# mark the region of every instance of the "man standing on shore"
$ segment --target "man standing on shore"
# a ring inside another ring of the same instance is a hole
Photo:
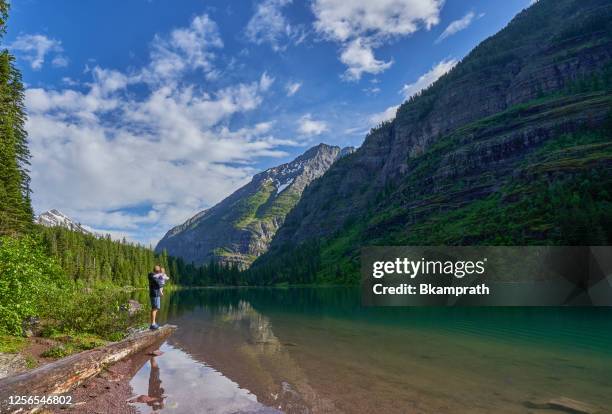
[[[161,296],[162,294],[160,285],[156,275],[161,273],[161,266],[157,265],[156,264],[152,272],[148,274],[149,289],[149,293],[151,305],[151,313],[150,317],[151,321],[150,328],[151,330],[155,330],[159,328],[159,326],[156,322],[156,318],[157,312],[160,308],[161,302]]]

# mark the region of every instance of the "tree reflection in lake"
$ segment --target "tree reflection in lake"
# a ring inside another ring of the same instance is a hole
[[[294,344],[282,343],[274,333],[270,319],[258,312],[245,299],[212,309],[203,309],[189,313],[185,313],[172,319],[180,328],[169,340],[170,344],[187,352],[194,358],[222,371],[225,376],[255,394],[263,404],[275,407],[285,412],[298,413],[311,412],[313,408],[318,412],[335,412],[333,403],[328,399],[320,398],[299,366],[292,358],[287,349]]]

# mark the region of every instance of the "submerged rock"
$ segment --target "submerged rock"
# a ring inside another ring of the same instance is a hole
[[[548,409],[560,411],[573,414],[593,414],[604,413],[599,408],[584,402],[564,397],[559,397],[551,400],[539,402],[527,401],[524,405],[529,408],[540,409]]]
[[[597,408],[587,403],[563,397],[561,397],[556,399],[550,400],[548,404],[552,408],[565,411],[576,414],[594,414],[602,412]]]

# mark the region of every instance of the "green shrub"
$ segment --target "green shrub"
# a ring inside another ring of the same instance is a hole
[[[0,237],[0,334],[22,335],[22,321],[27,317],[39,315],[41,302],[45,300],[49,288],[54,284],[66,280],[61,270],[54,261],[48,258],[39,243],[31,237]]]
[[[106,338],[108,341],[115,342],[119,341],[125,338],[126,337],[126,333],[117,331],[108,335]]]
[[[62,346],[72,353],[76,350],[90,350],[107,344],[107,342],[96,335],[90,334],[71,334],[57,333],[57,332],[46,337],[61,342],[56,346]],[[50,351],[51,353],[60,351]]]
[[[34,357],[30,355],[26,355],[25,358],[26,369],[32,369],[38,366],[38,362]]]
[[[116,333],[123,333],[131,326],[141,322],[144,316],[142,311],[130,316],[126,310],[121,309],[121,305],[128,301],[125,292],[113,287],[101,287],[93,289],[84,288],[75,284],[68,284],[63,286],[55,286],[49,291],[48,300],[43,307],[43,314],[50,318],[49,323],[53,328],[47,327],[47,330],[57,333],[73,334],[82,333],[97,335],[105,339],[111,340],[117,337]]]
[[[105,286],[86,287],[66,277],[57,262],[46,254],[42,243],[31,237],[1,237],[0,242],[0,334],[22,335],[22,323],[27,317],[38,316],[43,322],[43,335],[51,337],[60,334],[70,334],[87,333],[106,338],[115,338],[129,327],[142,321],[143,311],[131,316],[119,307],[127,301],[126,293],[117,288]]]
[[[74,338],[72,340],[75,346],[82,350],[88,350],[100,347],[106,344],[107,342],[95,336],[87,335],[82,335]]]
[[[0,335],[0,353],[16,353],[22,350],[26,345],[26,339],[22,337],[18,337],[6,335]]]
[[[61,344],[52,347],[42,353],[41,356],[47,358],[61,358],[69,355],[75,351],[72,347]]]

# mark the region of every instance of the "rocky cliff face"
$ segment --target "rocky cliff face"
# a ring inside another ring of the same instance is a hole
[[[335,164],[322,178],[309,187],[276,236],[269,251],[254,266],[286,262],[304,243],[315,242],[319,245],[317,265],[322,273],[332,278],[329,269],[343,263],[356,263],[359,246],[374,243],[458,244],[480,242],[527,242],[537,240],[567,240],[558,219],[551,217],[518,217],[512,229],[519,229],[520,236],[504,239],[504,229],[478,229],[466,226],[452,234],[451,227],[460,227],[461,222],[448,219],[450,214],[473,209],[479,203],[490,202],[489,210],[482,206],[480,220],[498,216],[507,206],[524,201],[537,181],[542,188],[599,169],[607,181],[610,177],[610,139],[602,129],[609,118],[611,103],[612,3],[602,0],[541,0],[514,18],[505,29],[480,44],[449,73],[419,95],[400,106],[395,119],[372,130],[359,150]],[[512,185],[524,185],[519,192],[510,193]],[[444,218],[449,227],[443,231],[439,228]],[[491,197],[499,197],[495,205]],[[356,266],[349,266],[353,274]]]
[[[213,260],[247,266],[257,257],[266,251],[274,235],[284,221],[286,215],[299,200],[305,188],[314,180],[322,176],[336,160],[352,152],[352,148],[342,148],[321,144],[310,149],[291,162],[274,167],[255,175],[250,182],[213,207],[199,213],[182,224],[170,230],[158,244],[155,251],[166,250],[170,255],[183,258],[186,262],[200,264]]]

